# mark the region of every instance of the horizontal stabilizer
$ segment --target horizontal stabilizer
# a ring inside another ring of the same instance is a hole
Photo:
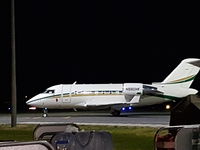
[[[189,62],[189,63],[197,67],[200,67],[200,60],[198,59],[194,60]]]

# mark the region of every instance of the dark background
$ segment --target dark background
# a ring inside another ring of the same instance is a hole
[[[75,80],[78,83],[113,83],[136,82],[143,83],[160,82],[179,64],[182,59],[191,57],[200,58],[199,45],[199,28],[197,8],[198,5],[192,2],[149,1],[109,0],[90,0],[72,1],[50,0],[16,0],[16,41],[17,63],[17,84],[18,106],[19,111],[23,110],[27,99],[43,91],[50,86],[57,84],[72,84]],[[0,98],[1,110],[6,108],[9,105],[11,97],[11,70],[10,21],[10,2],[7,0],[0,1]],[[199,75],[192,86],[200,91],[200,76]]]

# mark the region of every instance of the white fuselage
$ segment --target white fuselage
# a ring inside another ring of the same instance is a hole
[[[53,86],[49,88],[43,93],[39,94],[27,101],[27,104],[33,106],[40,108],[61,109],[68,109],[75,108],[86,109],[93,108],[97,109],[106,108],[110,107],[114,105],[121,105],[126,104],[136,106],[141,106],[152,105],[161,103],[169,101],[177,98],[181,98],[186,96],[189,94],[198,92],[196,90],[176,87],[176,89],[169,85],[168,86],[160,84],[151,85],[145,84],[147,86],[156,87],[160,91],[165,93],[157,96],[145,95],[141,97],[139,103],[131,103],[125,98],[124,87],[125,84],[73,84],[69,85],[61,84],[59,85]]]

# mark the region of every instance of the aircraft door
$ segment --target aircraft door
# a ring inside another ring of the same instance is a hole
[[[70,103],[71,102],[71,98],[70,94],[64,93],[63,85],[62,84],[61,91],[61,97],[60,97],[63,103]]]
[[[63,103],[71,103],[71,98],[69,97],[63,97]]]

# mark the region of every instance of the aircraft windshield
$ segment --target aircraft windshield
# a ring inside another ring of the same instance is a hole
[[[53,94],[55,91],[56,90],[47,90],[43,93]]]

